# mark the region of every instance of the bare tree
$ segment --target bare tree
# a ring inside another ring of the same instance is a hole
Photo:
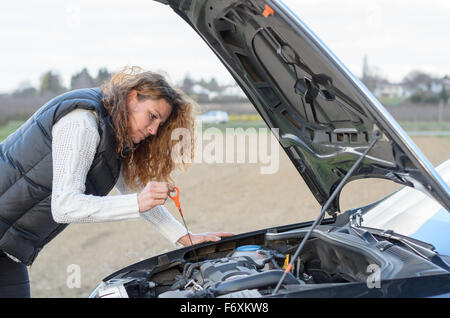
[[[418,70],[414,70],[410,72],[403,78],[403,83],[410,89],[414,91],[420,90],[427,91],[431,88],[430,87],[432,81],[432,77],[428,74],[422,71]]]
[[[363,69],[362,76],[361,80],[366,87],[373,93],[381,84],[384,84],[388,82],[380,73],[379,69],[377,68],[369,67],[367,54],[366,56],[365,54],[363,64]]]

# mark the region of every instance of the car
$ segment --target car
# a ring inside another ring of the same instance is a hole
[[[203,123],[211,123],[216,124],[227,123],[229,119],[228,117],[228,113],[225,111],[215,110],[211,110],[197,116],[196,119],[197,120],[201,121]]]
[[[278,142],[321,206],[314,220],[242,233],[214,242],[207,242],[166,252],[120,269],[104,278],[88,297],[173,298],[256,298],[260,299],[314,297],[450,297],[450,256],[448,233],[450,229],[450,160],[435,169],[396,121],[372,94],[301,20],[280,1],[270,0],[189,1],[161,0],[196,31],[232,75],[269,128],[276,128]],[[371,204],[341,212],[339,201],[341,190],[351,181],[364,178],[381,178],[404,185],[401,189]]]

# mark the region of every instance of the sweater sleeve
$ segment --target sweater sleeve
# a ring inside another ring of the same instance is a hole
[[[142,213],[141,212],[141,216],[148,222],[155,227],[158,232],[159,232],[173,244],[177,247],[180,247],[179,243],[176,242],[183,236],[187,234],[185,227],[173,217],[171,213],[162,205],[160,205]],[[128,187],[124,181],[122,174],[121,174],[116,185],[117,190],[122,194],[126,194],[132,192]]]
[[[62,117],[54,126],[52,130],[52,146],[53,174],[51,207],[54,220],[59,223],[82,223],[116,221],[140,217],[136,193],[118,196],[107,196],[103,197],[84,194],[86,178],[96,152],[100,139],[97,128],[96,116],[92,111],[77,109]]]

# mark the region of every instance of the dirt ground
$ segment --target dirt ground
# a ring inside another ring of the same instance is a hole
[[[187,172],[177,174],[176,181],[182,192],[180,199],[189,229],[194,232],[219,231],[228,231],[238,233],[264,228],[314,219],[320,211],[320,207],[283,151],[280,151],[280,164],[277,173],[264,175],[260,173],[260,164],[193,164]],[[143,220],[87,224],[72,224],[44,248],[30,268],[31,292],[32,297],[87,297],[89,293],[104,277],[121,268],[172,249],[172,245],[150,225]],[[349,184],[345,187],[341,196],[341,205],[343,210],[371,202],[398,188],[395,184],[382,180],[361,180]],[[437,165],[450,157],[450,138],[430,137],[417,137],[412,138],[432,163]],[[181,220],[171,199],[165,205],[177,219]],[[73,286],[74,269],[80,273],[80,286]]]

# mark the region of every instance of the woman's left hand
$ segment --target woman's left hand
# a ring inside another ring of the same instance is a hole
[[[194,234],[190,234],[192,240],[192,244],[198,244],[204,242],[211,241],[216,242],[214,241],[218,241],[223,237],[227,237],[235,235],[233,234],[235,233],[221,232],[208,232],[206,233]],[[188,234],[186,234],[179,239],[178,242],[184,246],[190,246],[191,242]]]

